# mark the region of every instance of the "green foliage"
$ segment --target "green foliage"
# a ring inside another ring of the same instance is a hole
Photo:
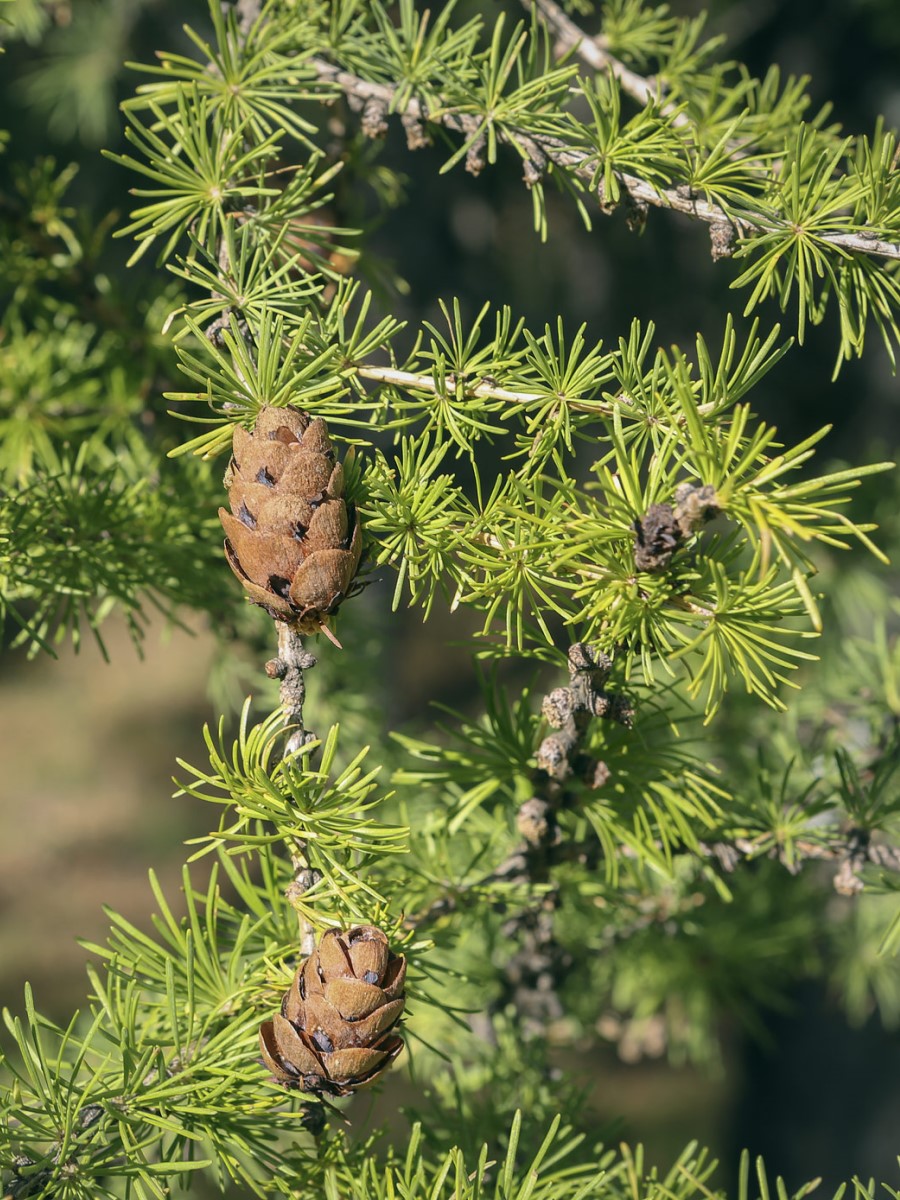
[[[302,405],[334,426],[352,425],[356,445],[372,445],[361,433],[370,426],[394,429],[400,453],[367,459],[353,491],[369,534],[377,536],[374,561],[396,566],[395,606],[405,592],[428,613],[439,590],[482,613],[483,653],[546,656],[556,639],[549,623],[553,613],[579,638],[619,651],[628,674],[637,670],[645,682],[684,669],[711,714],[736,673],[750,692],[778,707],[778,686],[806,655],[791,640],[815,636],[822,623],[809,581],[817,569],[806,548],[818,541],[841,548],[857,537],[874,550],[866,531],[840,511],[863,475],[888,463],[786,483],[782,477],[806,463],[826,430],[785,451],[772,428],[755,424],[742,396],[778,362],[777,329],[763,342],[752,329],[743,349],[730,322],[717,360],[699,339],[694,363],[678,350],[650,352],[653,330],[636,324],[617,350],[587,349],[581,330],[568,346],[563,329],[534,337],[505,310],[495,315],[493,340],[484,339],[485,310],[467,331],[457,311],[447,314],[448,334],[429,326],[408,357],[398,360],[391,349],[402,329],[388,318],[367,335],[344,326],[349,293],[340,287],[324,316],[312,307],[295,327],[292,315],[263,316],[256,338],[241,333],[235,315],[206,360],[181,346],[182,369],[206,385],[204,393],[173,393],[170,399],[207,402],[217,416],[199,419],[212,427],[186,445],[209,456],[228,443],[234,423],[251,425],[260,407],[302,396]],[[652,503],[671,501],[682,481],[714,487],[724,521],[717,530],[691,535],[664,574],[636,573],[633,560],[634,524]],[[517,465],[488,485],[479,466],[479,451],[496,441]],[[380,348],[392,354],[398,367],[371,367],[359,358]],[[451,449],[467,458],[462,487],[446,469]],[[584,443],[601,453],[585,476],[581,463]],[[378,381],[375,394],[351,390],[353,379]]]
[[[559,1117],[554,1121],[533,1158],[526,1165],[517,1163],[521,1115],[517,1112],[510,1134],[508,1151],[502,1163],[489,1159],[488,1146],[484,1145],[475,1164],[467,1163],[460,1149],[455,1149],[436,1162],[427,1162],[420,1154],[421,1127],[414,1126],[404,1162],[381,1168],[370,1158],[361,1177],[342,1181],[335,1170],[326,1175],[325,1196],[330,1200],[348,1197],[386,1197],[398,1194],[417,1200],[423,1198],[455,1197],[461,1200],[478,1200],[490,1196],[500,1200],[548,1200],[559,1197],[581,1200],[594,1193],[604,1174],[599,1163],[572,1165],[565,1163],[582,1139],[560,1128]]]
[[[210,530],[209,521],[198,523],[195,512],[179,508],[175,481],[151,488],[145,480],[132,480],[113,467],[86,469],[84,454],[73,460],[63,460],[56,471],[37,472],[28,485],[0,495],[0,616],[10,618],[22,628],[16,643],[27,645],[33,654],[70,635],[77,647],[84,627],[89,629],[105,654],[100,626],[115,609],[121,611],[135,640],[141,639],[150,606],[175,621],[179,605],[203,608],[208,602],[208,585],[203,573],[219,565],[208,551],[198,556],[198,524]]]
[[[144,411],[144,398],[159,377],[171,369],[171,352],[157,330],[176,292],[158,290],[138,303],[107,276],[100,263],[109,222],[96,231],[88,228],[86,215],[65,203],[75,169],[59,169],[51,159],[14,171],[15,192],[0,216],[0,241],[5,267],[3,295],[6,305],[0,328],[0,615],[19,628],[14,640],[34,653],[70,636],[77,645],[86,628],[102,643],[101,625],[114,610],[123,613],[134,639],[140,640],[150,609],[176,620],[180,606],[205,610],[216,606],[218,581],[224,576],[211,544],[208,501],[213,495],[211,474],[200,462],[178,475],[158,456],[172,435]],[[123,329],[123,314],[134,311],[134,328]]]
[[[37,1014],[27,992],[24,1020],[5,1015],[17,1054],[5,1062],[16,1082],[5,1092],[0,1163],[36,1183],[37,1194],[79,1197],[118,1195],[112,1180],[122,1179],[137,1197],[162,1197],[178,1174],[209,1170],[220,1187],[233,1180],[257,1195],[286,1162],[303,1163],[310,1151],[301,1138],[290,1152],[279,1145],[279,1132],[296,1134],[296,1116],[273,1105],[273,1090],[253,1057],[259,1013],[271,1005],[265,962],[290,948],[290,930],[280,923],[279,882],[267,874],[256,883],[225,861],[223,865],[239,905],[223,899],[214,871],[204,892],[197,892],[185,875],[188,916],[178,920],[151,877],[160,911],[151,937],[114,914],[109,947],[93,947],[106,969],[91,972],[92,990],[88,1012],[63,1029]]]
[[[383,855],[405,851],[407,829],[378,821],[372,811],[386,799],[375,794],[377,769],[364,771],[365,749],[331,777],[338,748],[338,726],[333,726],[323,743],[311,742],[290,756],[280,758],[285,716],[278,710],[259,725],[249,727],[249,701],[244,707],[239,738],[229,754],[223,740],[223,720],[216,740],[207,726],[204,732],[210,755],[209,772],[179,762],[191,777],[182,792],[223,805],[226,810],[218,830],[204,838],[204,853],[222,847],[228,854],[261,853],[276,844],[284,847],[294,860],[299,856],[328,883],[297,899],[297,911],[319,923],[365,920],[371,905],[387,903],[366,881],[362,873]],[[321,759],[314,768],[309,760],[320,749]]]
[[[383,711],[394,665],[386,615],[349,603],[344,657],[323,654],[307,706],[324,735],[283,756],[286,712],[268,692],[205,730],[208,763],[179,762],[179,795],[217,806],[183,879],[184,917],[151,878],[157,909],[150,934],[111,911],[108,943],[95,946],[87,1010],[63,1028],[40,1016],[28,991],[22,1016],[7,1012],[0,1153],[12,1196],[157,1198],[202,1173],[216,1189],[346,1200],[710,1199],[713,1162],[691,1144],[664,1176],[626,1146],[617,1154],[591,1144],[580,1076],[557,1083],[545,1033],[579,1050],[613,1039],[625,1056],[655,1043],[675,1060],[715,1061],[723,1019],[765,1038],[765,1016],[797,981],[827,977],[852,1020],[900,1021],[897,763],[900,659],[886,550],[900,546],[895,493],[872,478],[892,464],[812,466],[826,427],[789,444],[751,409],[753,391],[792,349],[777,329],[726,317],[719,345],[662,348],[651,323],[632,320],[608,347],[553,316],[532,330],[506,306],[468,316],[457,297],[411,327],[392,314],[383,287],[344,275],[366,271],[370,212],[403,202],[403,183],[364,140],[401,118],[411,147],[439,141],[442,169],[478,172],[513,150],[532,193],[536,231],[552,238],[543,189],[553,182],[590,222],[594,205],[674,207],[730,227],[748,315],[772,299],[796,315],[798,341],[837,304],[837,364],[860,352],[873,322],[891,353],[898,331],[896,136],[879,123],[871,139],[847,137],[810,108],[804,82],[721,62],[700,21],[627,0],[602,5],[601,65],[553,51],[561,14],[544,1],[522,22],[362,0],[273,0],[226,9],[212,0],[207,31],[188,30],[188,53],[162,51],[124,107],[130,152],[111,156],[138,179],[136,206],[121,228],[146,286],[121,283],[101,224],[68,200],[74,171],[46,160],[16,170],[0,216],[4,308],[0,336],[0,612],[34,653],[122,612],[137,639],[152,605],[173,622],[199,613],[261,654],[271,630],[226,574],[214,512],[231,437],[268,405],[295,405],[327,420],[363,530],[367,576],[393,569],[392,612],[406,604],[427,620],[447,608],[471,635],[479,695],[388,738]],[[352,1142],[318,1101],[276,1088],[257,1059],[257,1025],[275,1011],[296,967],[300,934],[360,922],[381,924],[411,962],[405,1043],[416,1095],[394,1147]],[[610,656],[558,773],[542,749],[569,727],[554,716],[572,643]],[[54,87],[48,58],[32,78],[31,99],[94,136],[104,128],[101,109],[64,107],[83,66],[83,41]],[[39,39],[48,11],[16,0],[17,36]],[[230,707],[244,683],[231,645],[218,683]],[[522,954],[539,964],[532,996],[560,1007],[527,1012]],[[655,518],[667,536],[648,561],[635,552]],[[97,4],[78,35],[88,39],[117,4]],[[534,800],[551,812],[543,831],[522,818]],[[821,920],[832,883],[848,902]],[[743,1159],[737,1196],[750,1200],[749,1159]],[[753,1192],[770,1200],[760,1164]]]

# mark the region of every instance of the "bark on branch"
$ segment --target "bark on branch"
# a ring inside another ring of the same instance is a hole
[[[421,391],[431,394],[443,394],[440,384],[432,375],[367,364],[361,364],[354,367],[358,376],[378,384],[396,387],[410,392]],[[527,392],[505,389],[492,380],[482,377],[476,382],[464,382],[463,391],[467,397],[502,400],[510,403],[527,404],[546,398],[547,393],[542,391]],[[630,405],[633,401],[622,392],[613,402],[590,399],[575,399],[562,395],[558,397],[573,411],[612,417],[615,413],[617,405]],[[712,414],[716,407],[715,401],[697,406],[697,410],[700,415]],[[458,381],[455,377],[447,375],[443,392],[456,387]]]
[[[602,37],[591,37],[582,30],[554,0],[522,0],[523,6],[529,11],[536,10],[544,19],[548,27],[555,35],[562,53],[573,50],[584,63],[595,71],[608,73],[617,80],[625,94],[644,106],[654,101],[661,100],[663,95],[662,86],[658,80],[645,77],[627,67],[606,48]],[[661,113],[672,117],[673,124],[684,127],[692,123],[687,115],[676,110],[676,106],[670,103],[663,103],[660,109]]]

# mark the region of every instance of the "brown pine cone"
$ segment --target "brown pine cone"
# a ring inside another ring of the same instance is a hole
[[[345,597],[357,570],[361,551],[361,531],[354,512],[343,500],[343,468],[336,461],[324,421],[292,407],[262,407],[251,434],[238,425],[233,434],[233,457],[226,477],[231,513],[220,507],[219,515],[226,534],[225,551],[228,562],[253,601],[266,609],[274,618],[296,624],[300,633],[307,634],[326,629],[327,621]]]
[[[314,953],[301,964],[282,1003],[281,1013],[260,1026],[260,1043],[263,1060],[279,1083],[311,1093],[345,1096],[371,1083],[389,1067],[404,1046],[400,1038],[392,1032],[405,1008],[406,958],[390,951],[386,935],[374,926],[357,926],[347,931],[327,930]]]

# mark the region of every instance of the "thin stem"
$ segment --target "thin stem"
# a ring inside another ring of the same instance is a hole
[[[432,394],[444,394],[447,390],[456,386],[457,380],[451,375],[446,376],[444,389],[431,375],[368,364],[361,364],[354,369],[360,378],[412,392],[423,391]],[[527,392],[507,389],[481,379],[476,383],[462,385],[466,397],[493,399],[519,404],[533,403],[547,398],[547,393],[540,391]],[[631,401],[626,395],[620,394],[611,402],[595,400],[579,400],[560,395],[558,398],[574,411],[589,413],[593,415],[614,416],[617,405],[631,405]],[[698,406],[697,410],[702,416],[711,413],[717,408],[716,402],[709,402]]]
[[[315,740],[315,735],[304,728],[304,707],[306,696],[304,672],[315,666],[317,661],[314,655],[304,648],[302,639],[295,626],[283,621],[278,621],[278,658],[266,664],[267,674],[280,680],[280,697],[285,716],[285,724],[293,729],[285,746],[285,755],[292,753],[311,741]]]
[[[278,634],[278,657],[265,664],[268,676],[280,679],[280,695],[286,725],[290,730],[284,752],[285,758],[315,739],[315,735],[304,727],[304,708],[306,693],[304,672],[316,666],[316,657],[304,648],[301,636],[294,625],[280,621],[276,622]],[[287,891],[288,899],[292,900],[304,894],[321,879],[320,873],[310,868],[305,855],[305,845],[298,843],[292,855],[294,878]],[[301,953],[305,956],[311,954],[315,946],[315,932],[310,922],[298,911],[301,939]]]
[[[437,381],[431,375],[414,373],[391,368],[366,365],[357,367],[357,374],[362,378],[399,387],[411,391],[425,391],[437,395],[443,390]],[[511,391],[492,384],[482,381],[471,386],[464,386],[465,394],[470,397],[498,399],[515,403],[528,403],[540,398],[540,393]],[[448,375],[445,383],[452,388],[456,382],[454,377]],[[612,414],[612,405],[604,404],[600,408]],[[598,405],[581,405],[591,411],[597,411]]]
[[[662,85],[658,80],[644,77],[627,67],[604,46],[602,37],[592,37],[585,33],[564,11],[554,0],[522,0],[523,6],[531,12],[534,8],[544,19],[557,38],[562,54],[572,49],[583,62],[594,70],[612,75],[618,82],[624,92],[641,105],[646,105],[662,97]],[[671,116],[673,124],[683,127],[692,125],[690,119],[685,113],[677,111],[677,106],[669,102],[663,104],[659,110],[663,116]]]

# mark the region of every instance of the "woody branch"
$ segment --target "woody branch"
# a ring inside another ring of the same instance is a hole
[[[660,99],[663,93],[660,81],[645,77],[627,67],[608,50],[601,35],[593,38],[587,34],[552,0],[522,0],[523,5],[529,12],[535,10],[541,15],[556,37],[560,53],[564,54],[571,50],[588,66],[596,71],[608,73],[616,79],[625,93],[640,104],[645,105]],[[690,126],[691,122],[687,115],[676,110],[676,106],[670,103],[663,103],[659,111],[664,115],[671,116],[673,124],[682,127]]]
[[[396,104],[396,88],[371,82],[315,56],[309,62],[321,81],[334,84],[345,94],[359,102],[365,113],[368,105],[367,125],[373,132],[383,130],[388,112],[400,116],[405,125],[434,123],[468,138],[476,138],[485,124],[480,118],[446,105],[431,115],[417,98],[413,97],[404,105]],[[656,186],[626,172],[617,172],[617,179],[632,203],[676,211],[709,225],[713,234],[725,225],[742,237],[782,230],[797,233],[786,224],[753,210],[727,211],[719,205],[695,194],[689,185]],[[526,152],[525,174],[527,182],[535,182],[540,176],[543,164],[550,162],[594,186],[597,163],[595,155],[572,147],[552,136],[531,133],[516,126],[496,129],[498,140]],[[867,231],[853,233],[816,233],[816,240],[848,252],[900,260],[900,242],[885,239]],[[601,206],[609,202],[604,184],[601,179],[595,186]],[[380,115],[377,122],[372,115],[372,107],[377,105]]]

